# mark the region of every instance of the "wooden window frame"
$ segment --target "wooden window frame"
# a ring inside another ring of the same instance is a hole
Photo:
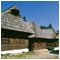
[[[16,38],[17,39],[14,38],[13,40],[13,38],[10,38],[9,41],[10,44],[16,44],[18,43],[18,39]],[[14,39],[16,40],[16,42],[14,43],[13,42]]]
[[[24,39],[21,39],[21,43],[18,38],[14,39],[16,40],[16,43],[13,43],[14,38],[13,40],[13,38],[9,38],[9,43],[12,44],[18,44],[19,43],[24,44],[25,43]]]

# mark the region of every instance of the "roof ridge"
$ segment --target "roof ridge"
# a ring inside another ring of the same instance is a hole
[[[19,9],[15,6],[17,5],[15,3],[14,5],[8,8],[1,12],[3,14],[10,11],[10,9],[14,9],[12,8]]]

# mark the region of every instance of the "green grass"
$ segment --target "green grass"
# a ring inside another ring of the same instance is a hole
[[[9,54],[11,53],[5,54],[1,54],[2,59],[8,59],[10,56],[10,59],[15,58],[13,59],[17,59],[21,58],[19,59],[23,58],[23,59],[27,57],[29,55],[31,55],[35,53],[32,51],[28,52],[26,52],[14,54]],[[9,56],[9,57],[8,58],[8,56]]]
[[[10,54],[11,53],[5,54],[1,54],[1,59],[27,59],[28,58],[29,60],[30,56],[34,55],[32,56],[37,56],[35,52],[31,51],[29,52],[18,53]],[[51,58],[52,57],[48,58],[49,57],[45,58],[44,57],[41,59],[59,59],[59,58],[58,54],[57,56],[53,56],[55,57]],[[39,51],[39,53],[40,53],[40,52]]]

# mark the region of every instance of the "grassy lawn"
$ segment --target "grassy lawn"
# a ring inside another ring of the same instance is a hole
[[[5,54],[1,54],[1,59],[24,59],[29,55],[31,55],[36,54],[32,51],[30,52],[16,53],[10,54],[11,53]]]
[[[38,53],[31,51],[29,52],[17,53],[9,54],[11,53],[5,54],[1,54],[1,59],[59,59],[59,55],[53,55],[53,57],[51,56],[49,57],[47,53],[46,56],[46,57],[44,57],[46,55],[43,55],[39,53],[41,52]],[[43,53],[45,54],[47,52]],[[41,56],[43,56],[42,58]]]

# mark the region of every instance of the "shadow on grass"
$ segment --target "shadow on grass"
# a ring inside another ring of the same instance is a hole
[[[59,54],[59,50],[55,51],[51,51],[50,53],[55,54]]]

